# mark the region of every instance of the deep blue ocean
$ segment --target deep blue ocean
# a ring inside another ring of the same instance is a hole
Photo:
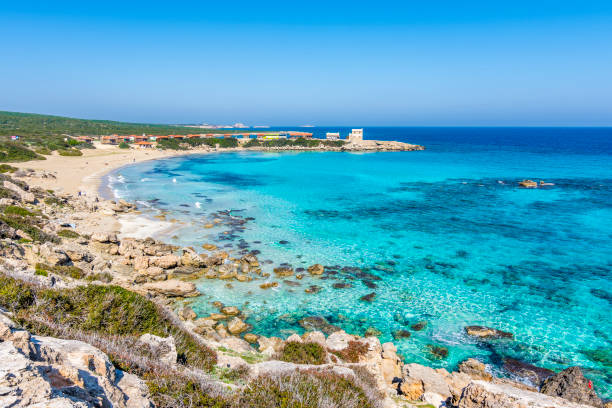
[[[509,375],[503,368],[506,357],[557,370],[580,364],[602,395],[612,396],[612,128],[365,128],[365,138],[404,141],[427,146],[423,152],[355,153],[227,153],[182,157],[142,163],[118,169],[107,178],[115,195],[139,202],[144,214],[152,215],[164,212],[183,223],[161,237],[177,244],[198,247],[205,242],[213,242],[235,253],[257,250],[267,272],[284,262],[300,269],[319,262],[327,267],[323,278],[290,279],[271,291],[258,288],[262,280],[242,283],[205,280],[197,283],[203,295],[192,305],[201,316],[213,311],[212,300],[238,306],[248,314],[255,333],[285,337],[294,332],[304,332],[298,321],[306,316],[321,316],[350,333],[363,334],[369,327],[381,331],[380,341],[394,341],[405,360],[454,369],[464,358],[477,357],[488,363],[497,374]],[[514,333],[514,340],[477,341],[465,335],[465,325],[485,325]],[[229,209],[231,216],[247,221],[243,229],[222,224],[210,230],[202,226]],[[555,184],[534,190],[518,188],[517,182],[526,178]],[[345,136],[350,128],[311,128],[317,137],[334,130]],[[447,357],[432,355],[431,346],[444,346],[450,351]],[[410,338],[392,338],[397,330],[409,330]],[[321,288],[317,294],[304,293],[312,284]],[[426,322],[421,332],[410,329],[416,322]],[[375,292],[371,303],[359,298]]]

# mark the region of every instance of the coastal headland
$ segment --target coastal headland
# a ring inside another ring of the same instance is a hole
[[[273,407],[281,402],[281,394],[293,401],[308,400],[308,407],[409,407],[454,406],[462,408],[491,407],[605,407],[577,366],[558,373],[518,361],[506,362],[520,380],[494,377],[486,365],[472,358],[462,362],[455,373],[403,361],[392,342],[382,344],[374,331],[363,337],[344,332],[318,315],[306,318],[299,323],[307,332],[284,339],[254,335],[244,312],[234,305],[215,303],[218,312],[199,317],[189,306],[189,300],[200,295],[193,281],[197,279],[217,279],[236,284],[246,280],[260,280],[262,288],[272,289],[289,276],[314,281],[325,276],[325,267],[313,263],[300,277],[292,268],[275,268],[273,275],[263,272],[256,254],[237,256],[209,243],[200,248],[174,246],[151,238],[134,238],[118,234],[121,217],[139,216],[136,206],[130,202],[99,199],[96,194],[102,175],[115,168],[145,160],[226,150],[205,147],[178,151],[100,147],[75,157],[49,155],[46,160],[14,164],[21,169],[2,175],[2,219],[0,225],[2,244],[0,312],[0,356],[10,363],[1,369],[15,379],[0,384],[9,388],[0,401],[19,406],[53,402],[73,406],[90,401],[125,407],[172,406],[185,397],[200,399],[200,406],[232,406]],[[503,341],[513,335],[491,327],[473,325],[464,327],[467,335],[487,341]],[[448,352],[441,347],[430,351],[441,356]],[[232,223],[231,219],[218,218],[217,223]]]

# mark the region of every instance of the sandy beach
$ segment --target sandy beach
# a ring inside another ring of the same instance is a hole
[[[78,194],[79,191],[84,192],[89,196],[97,195],[104,175],[113,170],[128,164],[157,159],[189,154],[202,154],[208,151],[200,149],[196,150],[182,151],[151,149],[120,149],[116,146],[106,145],[94,141],[95,149],[83,149],[83,156],[60,156],[55,151],[53,155],[45,156],[47,160],[39,160],[10,164],[21,169],[32,169],[53,174],[56,178],[27,177],[22,178],[31,185],[53,190],[58,193]]]

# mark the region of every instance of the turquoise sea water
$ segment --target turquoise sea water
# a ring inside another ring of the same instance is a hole
[[[371,326],[382,332],[381,341],[394,341],[406,360],[452,369],[466,357],[479,357],[504,376],[503,359],[509,357],[557,370],[573,365],[582,365],[602,395],[612,396],[612,149],[612,132],[608,129],[432,129],[378,128],[365,130],[371,138],[404,140],[427,145],[425,152],[379,153],[229,153],[182,157],[143,163],[119,169],[108,177],[116,196],[138,201],[147,215],[168,210],[169,216],[189,223],[163,239],[196,247],[211,241],[236,253],[256,250],[267,271],[284,262],[298,268],[320,263],[327,267],[323,278],[292,279],[271,290],[260,289],[261,280],[225,286],[226,282],[205,279],[197,284],[203,295],[193,306],[201,316],[213,311],[212,300],[244,308],[256,334],[284,336],[303,331],[297,321],[305,316],[322,316],[348,332],[362,334]],[[512,332],[516,339],[481,342],[465,336],[463,326],[478,324]],[[203,225],[226,211],[246,224],[205,229]],[[549,181],[555,186],[534,190],[519,189],[516,182],[525,178]],[[430,353],[430,345],[447,347],[450,355],[440,359]],[[393,339],[393,332],[402,329],[412,332],[409,339]],[[423,331],[410,330],[412,323],[428,322]],[[303,291],[312,284],[322,287],[315,295]],[[359,299],[370,293],[377,294],[371,303]]]

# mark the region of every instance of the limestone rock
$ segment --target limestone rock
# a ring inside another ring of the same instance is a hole
[[[237,307],[233,306],[226,306],[221,309],[221,313],[228,316],[236,316],[240,314],[240,310]]]
[[[291,342],[304,343],[301,337],[297,334],[295,333],[291,335],[286,339],[287,344],[289,342]]]
[[[314,331],[310,332],[307,332],[302,335],[302,338],[304,342],[311,343],[316,343],[322,346],[326,346],[326,339],[324,334],[320,331]]]
[[[3,183],[4,188],[6,188],[13,191],[14,192],[19,196],[21,200],[27,203],[35,203],[36,201],[36,197],[30,192],[28,192],[24,190],[20,187],[13,183],[9,181],[5,180]]]
[[[562,371],[561,372],[546,379],[541,387],[540,392],[551,396],[560,397],[573,402],[589,405],[596,407],[603,407],[603,403],[592,388],[589,388],[589,381],[584,376],[581,369],[575,366]]]
[[[157,266],[163,269],[170,269],[175,267],[178,266],[179,262],[179,258],[177,256],[173,255],[163,255],[165,256],[161,256],[153,258],[150,261],[153,266]]]
[[[81,341],[67,340],[38,336],[30,336],[28,332],[17,330],[2,318],[0,322],[0,378],[0,407],[34,407],[65,408],[106,407],[131,408],[149,408],[154,406],[148,398],[148,389],[143,381],[132,375],[118,371],[106,355],[94,347]]]
[[[424,393],[423,381],[411,378],[401,382],[398,388],[400,394],[404,396],[407,399],[413,401],[420,400]]]
[[[252,333],[246,333],[243,337],[245,341],[246,341],[251,344],[254,344],[258,342],[258,336]]]
[[[349,335],[344,330],[339,330],[329,335],[326,341],[326,347],[331,350],[338,351],[343,350],[348,347],[348,342],[355,340],[355,336]]]
[[[142,335],[139,339],[140,342],[145,344],[151,348],[152,354],[156,356],[160,361],[169,364],[175,364],[177,360],[177,353],[174,338],[171,336],[164,338],[151,334],[147,333]]]
[[[579,404],[555,397],[540,393],[523,390],[506,384],[498,384],[476,380],[464,388],[460,399],[457,405],[458,408],[548,408],[554,407],[557,408],[586,408],[589,406]]]
[[[49,243],[45,243],[40,246],[39,250],[39,254],[43,261],[48,264],[53,266],[60,265],[65,265],[70,263],[70,259],[66,253],[62,250],[56,247]]]
[[[459,372],[464,373],[468,375],[473,379],[477,380],[492,381],[492,375],[485,371],[486,369],[485,365],[481,362],[473,358],[469,358],[458,365]]]
[[[424,366],[414,363],[404,365],[403,370],[403,377],[404,381],[420,380],[424,383],[424,392],[430,392],[441,395],[442,397],[447,398],[451,396],[451,391],[449,386],[445,380],[445,377],[432,368]]]
[[[170,279],[170,280],[146,283],[142,286],[145,290],[170,297],[193,297],[199,295],[194,283],[182,281],[174,279]]]
[[[101,232],[96,232],[91,235],[91,240],[94,241],[102,243],[113,243],[117,242],[117,236],[115,233]]]
[[[285,277],[292,276],[294,273],[293,269],[289,267],[278,267],[273,269],[274,273],[279,277]]]
[[[279,352],[283,349],[284,345],[283,340],[277,337],[271,337],[267,338],[262,336],[258,338],[259,347],[259,351],[264,354],[268,356],[272,356]]]
[[[187,321],[190,320],[194,320],[197,316],[197,315],[190,306],[185,306],[180,310],[178,314],[180,318]]]
[[[239,318],[237,317],[233,317],[228,323],[228,328],[229,332],[233,335],[236,335],[244,332],[248,330],[251,327]]]
[[[323,265],[319,264],[315,264],[307,268],[307,271],[312,275],[322,275],[324,271],[324,269]]]
[[[466,326],[465,330],[468,335],[474,337],[488,339],[495,339],[506,338],[511,339],[514,337],[512,333],[502,331],[497,329],[491,328],[484,326],[474,325],[472,326]]]

